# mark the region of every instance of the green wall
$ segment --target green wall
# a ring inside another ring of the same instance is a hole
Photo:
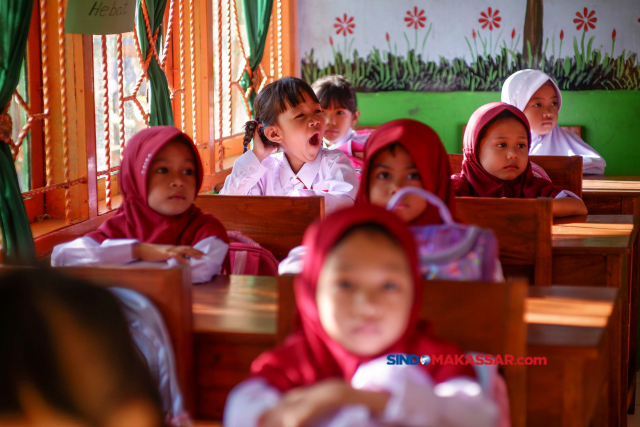
[[[569,126],[582,126],[583,139],[597,150],[607,161],[606,175],[640,175],[640,91],[571,91],[563,92],[563,102],[559,117],[559,124]],[[394,92],[358,93],[358,107],[362,113],[359,125],[377,125],[396,118],[412,118],[430,125],[440,136],[448,152],[453,153],[461,153],[462,139],[462,127],[474,111],[483,104],[500,100],[500,94],[495,92]]]

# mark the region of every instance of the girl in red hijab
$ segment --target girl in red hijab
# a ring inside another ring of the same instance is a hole
[[[464,156],[461,173],[452,176],[456,196],[526,198],[553,197],[553,216],[587,215],[587,209],[581,199],[571,192],[559,189],[546,179],[535,177],[529,160],[530,128],[527,118],[519,109],[506,103],[494,102],[478,108],[469,119],[463,141],[463,150]]]
[[[165,262],[169,265],[190,264],[194,283],[209,281],[213,275],[221,273],[227,261],[228,239],[225,228],[214,216],[202,212],[192,204],[203,182],[203,169],[199,154],[192,140],[177,128],[168,126],[157,126],[140,131],[127,142],[118,177],[119,188],[122,195],[122,203],[114,215],[102,224],[97,230],[71,242],[56,246],[52,255],[52,266],[122,265],[135,261]]]
[[[360,205],[342,210],[311,226],[304,235],[304,245],[308,248],[302,273],[294,279],[296,302],[302,327],[279,347],[258,357],[251,366],[252,378],[238,385],[228,397],[224,417],[224,426],[283,426],[324,425],[375,426],[381,424],[435,426],[493,426],[496,418],[496,406],[481,393],[471,366],[465,365],[427,363],[414,365],[391,364],[396,354],[457,356],[463,353],[456,346],[432,336],[418,325],[422,286],[417,267],[416,250],[410,230],[393,214],[375,206]]]
[[[370,136],[365,147],[365,156],[360,188],[356,197],[356,203],[369,203],[385,207],[393,194],[401,188],[411,186],[425,189],[439,197],[448,206],[451,213],[455,215],[454,195],[450,181],[450,169],[448,156],[437,133],[427,125],[411,119],[398,119],[387,123],[377,128]],[[409,195],[404,198],[394,211],[405,222],[411,225],[437,224],[441,222],[437,208],[427,204],[426,200],[414,195]]]

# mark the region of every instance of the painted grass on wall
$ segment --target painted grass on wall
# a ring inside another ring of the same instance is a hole
[[[617,91],[563,91],[563,102],[559,117],[559,124],[569,126],[582,126],[583,139],[597,150],[606,160],[607,166],[605,171],[607,175],[640,175],[640,91],[619,90]],[[358,107],[362,113],[359,125],[375,125],[399,118],[412,118],[430,125],[440,136],[448,152],[453,153],[461,153],[462,139],[462,127],[474,111],[483,104],[500,100],[500,94],[496,92],[412,92],[393,91],[373,93],[358,93]]]

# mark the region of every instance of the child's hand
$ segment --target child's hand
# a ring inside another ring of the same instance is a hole
[[[347,396],[353,389],[341,379],[328,379],[311,386],[296,388],[286,393],[277,405],[261,415],[258,423],[259,427],[301,427],[309,424],[323,415],[339,407],[348,401]]]
[[[352,152],[353,156],[359,159],[364,160],[364,152],[362,151],[353,150]]]
[[[253,138],[253,148],[252,150],[260,162],[260,163],[272,154],[277,150],[277,145],[271,146],[265,146],[260,137],[259,132],[260,126],[256,127]]]
[[[165,261],[172,258],[176,259],[180,264],[189,265],[189,259],[186,257],[200,259],[204,254],[204,253],[189,246],[183,246],[165,245],[141,243],[133,245],[132,254],[134,259],[153,262]]]

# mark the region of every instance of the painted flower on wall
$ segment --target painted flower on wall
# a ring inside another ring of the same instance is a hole
[[[348,33],[349,34],[353,34],[353,29],[355,28],[354,17],[350,17],[345,13],[342,19],[339,17],[336,18],[336,23],[334,23],[334,27],[337,29],[336,32],[337,36],[341,34],[346,37]]]
[[[413,14],[410,10],[405,13],[409,16],[404,18],[404,21],[408,22],[407,27],[414,26],[414,29],[418,30],[418,26],[425,27],[424,23],[427,19],[425,12],[422,8],[420,11],[417,7],[414,7]]]
[[[594,29],[596,28],[595,24],[597,21],[597,17],[595,17],[595,10],[591,10],[591,13],[585,6],[584,11],[584,15],[577,11],[576,14],[577,18],[572,21],[577,24],[576,29],[579,31],[583,29],[588,32],[589,28]]]
[[[485,12],[480,12],[481,18],[478,19],[478,22],[482,24],[482,29],[486,29],[488,27],[490,31],[493,31],[493,28],[500,28],[499,22],[503,19],[499,15],[499,10],[492,11],[490,6],[485,14]]]

